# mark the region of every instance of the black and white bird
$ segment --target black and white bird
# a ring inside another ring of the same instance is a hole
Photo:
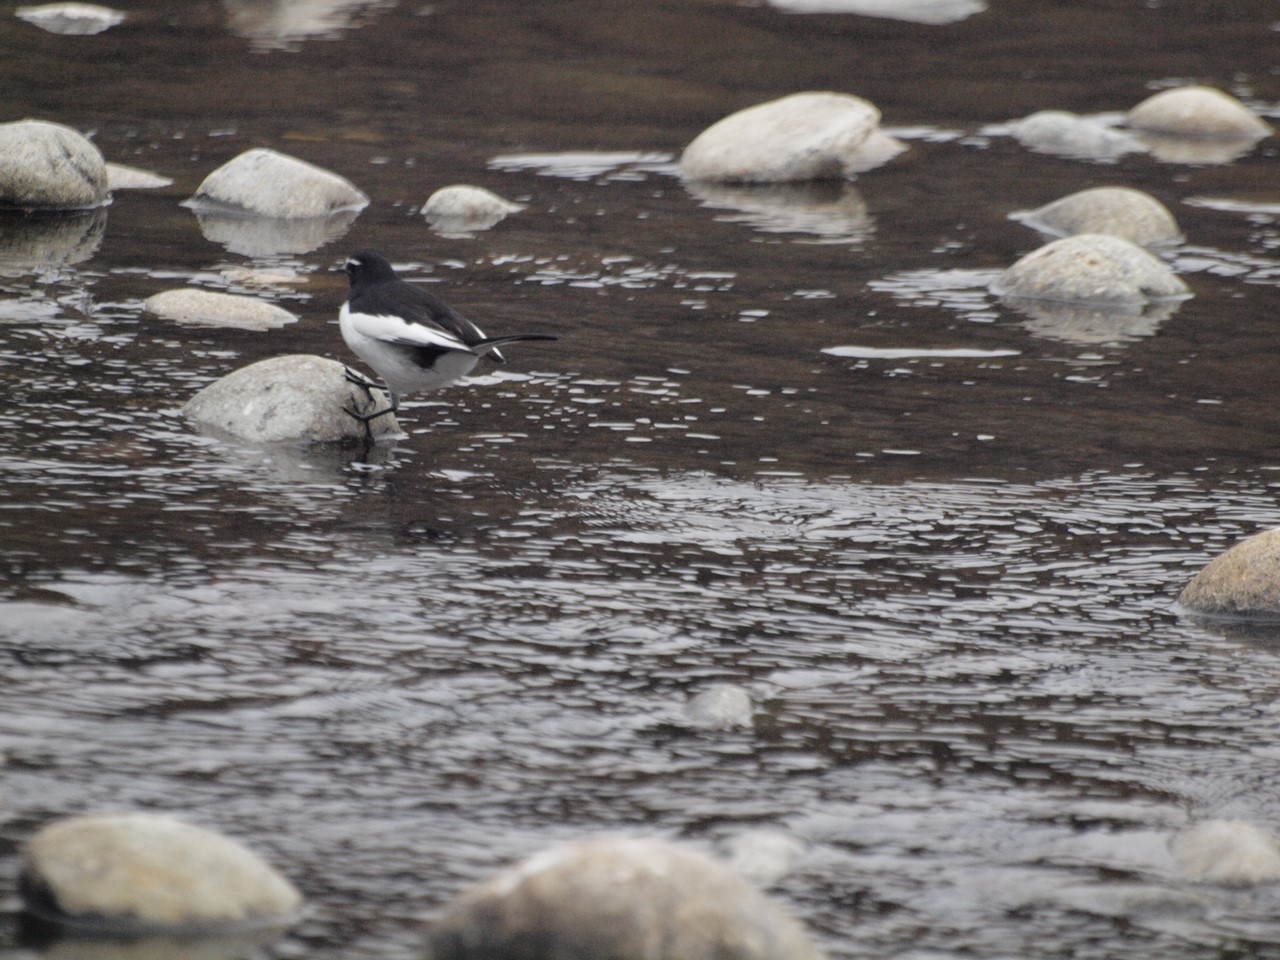
[[[388,390],[391,411],[397,410],[403,395],[444,387],[469,373],[483,355],[499,363],[506,361],[498,346],[513,342],[558,339],[549,334],[523,334],[491,338],[424,287],[401,280],[389,262],[377,253],[365,250],[349,258],[344,265],[352,288],[340,311],[340,331],[347,346],[376,372]]]

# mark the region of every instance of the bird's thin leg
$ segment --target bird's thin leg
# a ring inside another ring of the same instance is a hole
[[[386,388],[390,401],[390,406],[381,410],[368,414],[343,406],[344,412],[365,425],[368,436],[372,436],[371,422],[376,419],[389,413],[394,413],[398,408],[399,404],[397,395],[390,388]],[[373,381],[348,367],[344,367],[344,376],[347,381],[364,389],[369,403],[376,403],[372,390],[378,385]]]

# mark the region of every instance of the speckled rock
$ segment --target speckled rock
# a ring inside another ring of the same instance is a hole
[[[1192,612],[1214,616],[1273,619],[1280,618],[1280,528],[1265,531],[1241,541],[1209,562],[1181,591],[1177,602]]]
[[[524,209],[522,205],[509,201],[486,189],[468,185],[452,185],[438,189],[428,198],[421,211],[432,227],[441,232],[466,232],[488,229],[509,215]]]
[[[750,727],[753,721],[754,709],[750,694],[743,686],[730,683],[713,684],[687,700],[682,711],[684,722],[693,728],[730,730],[739,727]]]
[[[1249,885],[1280,880],[1280,844],[1274,835],[1251,824],[1240,821],[1215,819],[1196,823],[1179,832],[1170,840],[1170,850],[1180,867],[1192,880],[1233,885]]]
[[[1127,113],[1127,124],[1134,129],[1189,138],[1252,139],[1263,137],[1273,132],[1271,127],[1235,97],[1214,88],[1203,86],[1185,86],[1160,92],[1136,105]]]
[[[1143,304],[1153,300],[1189,296],[1188,287],[1166,264],[1141,247],[1126,240],[1102,234],[1081,234],[1054,241],[1023,257],[1000,275],[991,285],[992,291],[1000,296],[1126,306]]]
[[[299,893],[287,880],[247,848],[212,831],[160,814],[139,813],[72,817],[49,824],[29,840],[24,849],[20,885],[28,909],[46,919],[125,930],[273,926],[291,921],[302,903]]]
[[[691,848],[658,840],[609,838],[569,843],[539,854],[466,893],[445,908],[428,933],[427,957],[433,960],[546,960],[550,958],[604,958],[619,960],[813,960],[823,957],[797,922],[727,866]]]
[[[289,311],[275,304],[249,296],[229,294],[194,288],[185,288],[157,293],[144,302],[144,309],[159,316],[179,323],[262,331],[280,327],[299,319]]]
[[[399,426],[393,413],[381,414],[366,426],[346,411],[350,408],[364,417],[390,408],[383,390],[369,389],[347,380],[347,367],[336,361],[312,355],[287,355],[266,359],[237,370],[202,389],[181,410],[199,426],[252,442],[285,442],[318,443],[351,442],[399,435]]]
[[[850,177],[865,167],[865,158],[859,159],[859,152],[878,125],[881,113],[874,105],[856,96],[826,92],[809,92],[796,94],[738,111],[707,128],[686,147],[680,161],[680,173],[685,179],[727,182],[786,182]]]
[[[369,202],[368,197],[346,179],[299,159],[265,148],[255,148],[242,153],[208,175],[185,205],[197,211],[225,212],[237,209],[245,214],[286,220],[323,217],[340,212],[363,209]]]
[[[23,120],[0,124],[0,207],[36,210],[85,210],[101,206],[109,200],[105,160],[99,150],[88,139],[69,127],[37,120]]]
[[[1067,236],[1086,233],[1105,234],[1118,237],[1143,246],[1172,243],[1181,240],[1181,233],[1173,216],[1163,204],[1145,192],[1123,187],[1098,187],[1077,192],[1034,210],[1015,213],[1013,217],[1040,231],[1057,236]]]
[[[1027,148],[1037,152],[1079,159],[1113,159],[1127,153],[1142,152],[1147,148],[1131,134],[1111,128],[1098,120],[1059,110],[1045,110],[1030,115],[1009,125],[1012,135]]]
[[[90,3],[64,2],[20,7],[14,12],[17,17],[49,32],[65,35],[95,35],[121,23],[125,20],[125,13],[106,7]]]

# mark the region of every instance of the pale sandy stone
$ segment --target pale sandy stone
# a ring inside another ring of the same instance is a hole
[[[344,211],[359,210],[368,205],[369,198],[345,178],[299,159],[265,148],[255,148],[240,154],[208,175],[185,205],[199,211],[210,209],[215,212],[235,209],[251,215],[281,219],[298,219],[323,217]]]
[[[1127,124],[1134,129],[1193,138],[1252,139],[1266,136],[1273,132],[1272,127],[1236,98],[1222,91],[1206,86],[1184,86],[1160,92],[1134,106],[1127,115]]]
[[[1055,236],[1067,236],[1086,233],[1107,234],[1144,246],[1173,243],[1181,240],[1181,233],[1175,219],[1164,204],[1144,192],[1124,187],[1098,187],[1077,192],[1033,210],[1014,214],[1015,218],[1038,230]]]
[[[991,285],[992,292],[1002,296],[1086,303],[1105,303],[1120,306],[1133,306],[1155,300],[1186,297],[1190,293],[1185,284],[1165,263],[1134,243],[1106,234],[1080,234],[1052,242],[1026,255],[1002,273]]]
[[[297,321],[297,316],[278,305],[253,297],[192,288],[184,288],[157,293],[144,301],[144,309],[166,319],[185,324],[263,331],[280,327]]]
[[[1216,616],[1271,618],[1280,617],[1280,528],[1261,532],[1238,543],[1209,562],[1182,590],[1178,599],[1180,604],[1193,612]]]

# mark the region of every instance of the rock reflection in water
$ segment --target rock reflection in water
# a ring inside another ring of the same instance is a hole
[[[789,12],[823,14],[849,14],[932,25],[942,25],[959,22],[988,9],[984,0],[768,0],[770,5]]]
[[[229,26],[233,33],[252,41],[255,48],[261,50],[293,50],[304,40],[315,37],[333,37],[343,30],[355,26],[354,20],[364,11],[373,11],[390,5],[390,0],[223,0]]]
[[[101,245],[105,232],[107,215],[105,207],[81,213],[26,214],[14,211],[0,211],[0,275],[16,276],[78,264],[92,257]]]
[[[1130,342],[1155,335],[1160,325],[1174,315],[1185,301],[1181,300],[1159,300],[1142,306],[1121,304],[1107,305],[1055,301],[1022,297],[1004,296],[1000,302],[1023,315],[1023,327],[1032,335],[1080,345]]]
[[[359,215],[359,210],[339,211],[332,216],[301,219],[274,219],[201,211],[196,212],[201,231],[207,240],[222,245],[228,252],[250,257],[269,257],[287,254],[303,254],[308,253],[344,236]]]
[[[691,195],[707,208],[734,211],[718,218],[726,222],[743,223],[763,232],[807,234],[829,242],[864,240],[874,232],[875,224],[860,193],[850,184],[838,182],[741,186],[692,181],[684,185]]]

